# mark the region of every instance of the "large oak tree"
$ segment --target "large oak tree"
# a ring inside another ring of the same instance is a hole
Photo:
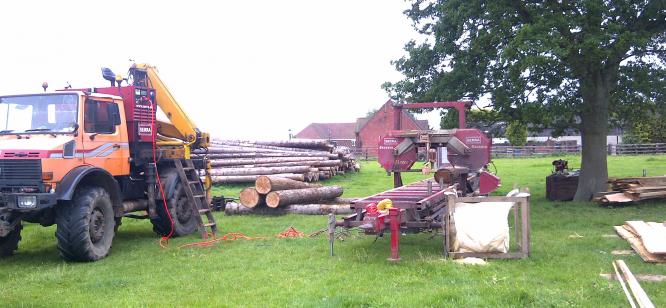
[[[582,154],[581,173],[575,201],[589,200],[595,192],[605,190],[607,180],[606,137],[610,121],[622,122],[629,110],[633,112],[663,96],[664,72],[666,68],[666,0],[638,1],[627,0],[533,1],[505,0],[490,1],[468,0],[443,0],[437,1],[413,0],[405,13],[423,38],[406,44],[407,55],[393,62],[395,67],[405,75],[404,80],[383,85],[395,99],[413,102],[462,99],[486,101],[508,121],[520,121],[534,128],[554,128],[556,132],[568,128],[580,130],[582,138]],[[643,88],[634,88],[631,84],[642,84]]]

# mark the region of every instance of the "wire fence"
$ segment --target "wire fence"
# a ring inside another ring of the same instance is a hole
[[[568,145],[541,145],[519,146],[493,145],[491,149],[492,156],[496,158],[517,158],[524,157],[547,156],[574,155],[580,155],[583,146],[577,145]],[[666,154],[666,143],[651,143],[649,144],[608,144],[607,149],[608,155],[645,155]],[[377,158],[377,147],[352,148],[352,152],[359,160],[373,160]]]

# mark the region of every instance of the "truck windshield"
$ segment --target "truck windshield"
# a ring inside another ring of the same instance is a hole
[[[35,95],[12,96],[0,97],[0,134],[31,133],[69,133],[74,132],[77,123],[78,95],[74,94],[39,94]]]

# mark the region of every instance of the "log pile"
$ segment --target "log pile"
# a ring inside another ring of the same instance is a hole
[[[243,141],[213,140],[207,151],[199,150],[194,154],[207,153],[211,161],[212,168],[211,172],[213,183],[253,183],[260,175],[277,175],[281,177],[303,182],[315,182],[348,172],[358,172],[360,168],[349,148],[343,147],[335,147],[326,141],[302,139],[294,139],[286,141]]]
[[[340,198],[343,192],[342,186],[324,186],[292,180],[274,176],[259,176],[255,182],[255,186],[243,189],[240,193],[240,204],[227,204],[224,211],[228,215],[250,214],[269,215],[277,215],[289,213],[311,215],[318,215],[331,213],[340,214],[348,214],[352,212],[349,205],[353,199]]]
[[[602,204],[615,203],[636,202],[651,199],[666,198],[666,176],[661,176],[657,177],[643,177],[621,178],[610,178],[608,181],[611,187],[610,191],[598,193],[599,194],[592,200]]]
[[[631,246],[641,257],[645,262],[654,263],[666,263],[666,222],[662,223],[638,221],[626,221],[624,225],[614,227],[617,234],[628,242]]]

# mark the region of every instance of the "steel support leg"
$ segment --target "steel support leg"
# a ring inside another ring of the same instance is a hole
[[[387,260],[394,262],[400,261],[399,250],[400,223],[400,208],[390,208],[389,211],[390,224],[391,238],[391,257]]]

